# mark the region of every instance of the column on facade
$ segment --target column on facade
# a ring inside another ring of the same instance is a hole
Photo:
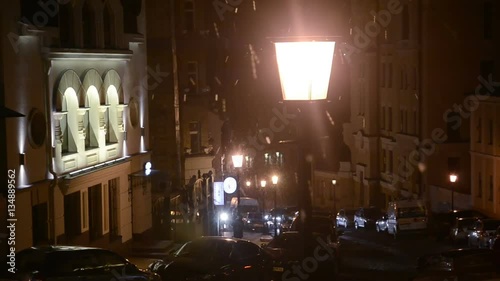
[[[105,145],[106,141],[107,125],[105,115],[109,107],[109,105],[101,105],[99,108],[99,145],[100,147],[104,145]]]
[[[85,141],[86,137],[87,129],[85,126],[84,121],[85,116],[89,109],[90,108],[78,108],[77,112],[78,128],[78,144],[77,144],[80,150],[80,151],[85,149]]]
[[[64,133],[61,128],[61,121],[63,117],[67,115],[67,112],[55,112],[53,113],[54,121],[54,130],[55,136],[54,134],[56,152],[55,150],[55,156],[60,158],[62,153],[62,146],[64,137]]]
[[[119,104],[116,106],[117,114],[117,124],[118,130],[120,133],[124,133],[125,132],[125,128],[123,114],[125,108],[129,106],[126,104]]]

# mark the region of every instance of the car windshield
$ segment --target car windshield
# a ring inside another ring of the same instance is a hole
[[[248,215],[248,219],[252,219],[255,220],[260,219],[258,220],[262,219],[263,215],[262,217],[262,214],[258,213],[249,213]]]
[[[421,207],[408,207],[404,208],[399,208],[398,211],[398,216],[401,218],[406,218],[425,217],[426,215],[425,208]]]
[[[191,241],[184,244],[173,256],[179,257],[200,258],[228,258],[232,250],[232,243],[228,241],[224,240],[220,240],[198,239],[200,240]]]

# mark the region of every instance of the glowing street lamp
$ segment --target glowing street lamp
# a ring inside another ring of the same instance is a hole
[[[301,101],[306,102],[326,100],[330,81],[335,47],[336,43],[332,38],[327,38],[297,37],[295,38],[286,38],[280,39],[274,42],[276,53],[276,57],[281,85],[283,101]],[[301,227],[301,232],[309,237],[310,232],[309,225],[309,219],[312,213],[312,205],[306,177],[307,174],[306,169],[304,147],[307,142],[305,134],[301,132],[307,125],[303,124],[298,126],[298,146],[297,148],[299,156],[298,179],[298,186],[299,190],[297,193],[299,205],[299,209],[303,211],[303,227]]]
[[[315,100],[325,100],[327,96],[335,46],[335,42],[331,41],[310,41],[306,42],[294,41],[288,42],[275,42],[276,51],[276,55],[281,83],[283,99],[287,101],[294,100],[304,100],[308,101]]]
[[[261,182],[260,183],[262,188],[265,188],[266,186],[266,182],[267,184],[266,180],[261,180]]]
[[[452,173],[452,174],[449,175],[449,179],[451,183],[451,210],[453,213],[454,209],[454,183],[457,181],[458,177],[457,175]]]

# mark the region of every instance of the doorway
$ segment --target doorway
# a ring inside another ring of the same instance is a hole
[[[33,245],[37,245],[44,244],[48,242],[48,224],[47,226],[48,218],[48,207],[46,202],[41,204],[37,204],[32,207],[32,229]]]
[[[89,208],[89,230],[90,240],[94,240],[102,235],[102,189],[101,184],[99,184],[89,188],[89,200],[88,204]]]

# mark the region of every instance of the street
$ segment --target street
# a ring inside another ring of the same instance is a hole
[[[442,251],[453,247],[446,242],[437,242],[434,238],[415,235],[401,235],[396,239],[392,236],[385,233],[378,233],[374,230],[370,229],[367,230],[363,229],[356,230],[352,228],[347,228],[341,238],[341,247],[342,265],[340,273],[340,280],[344,281],[381,280],[382,278],[386,281],[397,280],[408,280],[414,273],[417,258],[425,254]],[[156,259],[145,258],[129,257],[129,260],[141,268],[145,268]],[[261,232],[244,232],[244,238],[260,245]],[[224,232],[224,236],[232,237],[233,232]]]

